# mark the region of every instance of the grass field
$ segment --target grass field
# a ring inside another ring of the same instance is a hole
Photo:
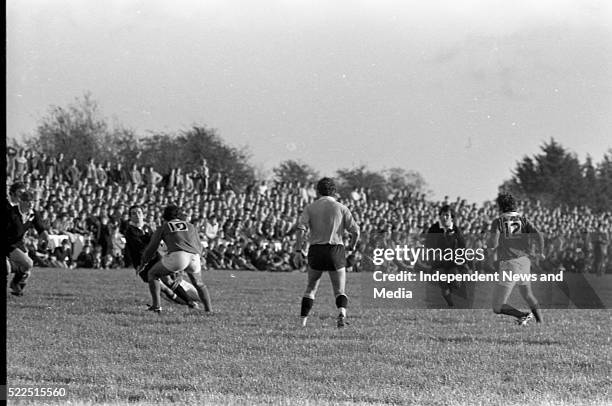
[[[359,297],[370,274],[349,274],[350,326],[342,330],[335,329],[335,310],[329,279],[324,279],[307,329],[298,328],[299,302],[306,278],[302,273],[286,273],[212,271],[203,273],[216,307],[213,315],[165,303],[165,313],[159,315],[143,310],[150,301],[146,285],[136,279],[131,270],[75,270],[35,269],[24,298],[7,297],[7,364],[9,387],[67,387],[67,397],[59,399],[29,398],[9,399],[9,403],[114,404],[389,404],[446,405],[611,404],[611,312],[607,310],[546,310],[546,324],[518,328],[509,320],[485,310],[414,310],[372,307]]]

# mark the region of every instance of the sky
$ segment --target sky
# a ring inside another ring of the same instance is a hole
[[[433,198],[460,196],[476,203],[495,197],[499,185],[511,176],[518,160],[539,153],[541,145],[552,137],[584,160],[589,153],[597,163],[612,145],[612,1],[439,0],[428,1],[348,0],[174,1],[8,0],[6,5],[7,61],[7,137],[20,139],[32,134],[51,106],[67,106],[89,92],[104,116],[145,136],[153,132],[178,132],[199,124],[212,128],[230,145],[250,148],[252,164],[265,172],[287,159],[299,160],[318,170],[321,175],[333,175],[337,169],[366,165],[371,171],[398,167],[422,173]]]

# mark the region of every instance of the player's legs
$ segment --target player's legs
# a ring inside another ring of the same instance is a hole
[[[540,311],[538,302],[533,293],[530,282],[519,286],[519,291],[524,299],[528,304],[535,318],[538,323],[542,322],[542,317]]]
[[[504,281],[498,283],[493,293],[493,311],[497,314],[503,314],[512,316],[519,319],[527,316],[530,313],[523,312],[507,304],[507,301],[516,283],[512,281]],[[499,267],[500,274],[507,272],[517,274],[529,273],[529,260],[525,257],[499,261]]]
[[[341,268],[334,271],[328,271],[333,289],[337,308],[342,316],[342,317],[346,317],[346,310],[348,303],[348,298],[345,293],[346,279],[346,268]]]
[[[302,298],[300,315],[302,319],[302,325],[305,326],[307,317],[313,305],[315,297],[320,281],[323,271],[312,269],[309,265],[307,273],[308,273],[307,285],[306,289]]]
[[[170,274],[165,274],[167,275],[160,276],[160,291],[170,299],[176,302],[181,302],[177,299],[179,295],[172,290],[173,283],[172,276],[171,278]]]
[[[185,271],[190,281],[195,288],[201,301],[203,304],[206,312],[211,312],[212,310],[211,302],[209,293],[206,286],[202,280],[202,275],[201,269],[200,256],[192,253],[192,257],[188,266]]]
[[[539,309],[539,305],[537,300],[533,294],[530,281],[526,281],[522,282],[519,282],[519,291],[524,299],[528,304],[532,313],[538,323],[542,321],[541,316]],[[515,260],[516,264],[517,263],[515,272],[523,274],[531,274],[531,260],[527,257],[520,257]]]
[[[189,258],[183,252],[177,251],[179,252],[172,252],[165,256],[152,267],[148,272],[148,278],[149,288],[152,298],[152,308],[156,309],[160,307],[161,297],[160,299],[161,287],[160,278],[175,272],[185,269],[189,263]]]
[[[158,261],[148,272],[148,280],[149,288],[152,299],[152,308],[160,308],[161,298],[160,296],[162,288],[162,284],[160,281],[160,279],[174,272],[165,267],[162,261]]]
[[[10,268],[14,274],[14,276],[10,284],[10,286],[13,295],[19,296],[23,295],[23,291],[25,287],[33,266],[33,260],[27,255],[28,254],[17,247],[10,252],[9,257]]]

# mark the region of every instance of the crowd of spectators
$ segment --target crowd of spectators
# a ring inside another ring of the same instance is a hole
[[[127,221],[129,207],[137,203],[144,209],[147,223],[154,229],[160,224],[161,212],[166,204],[174,203],[183,208],[188,220],[198,228],[205,250],[203,264],[216,269],[288,271],[305,269],[305,262],[295,263],[292,255],[295,238],[294,228],[301,209],[317,197],[313,184],[260,181],[241,190],[234,188],[228,175],[211,171],[204,159],[198,168],[186,173],[176,167],[166,174],[160,174],[152,167],[140,167],[135,163],[126,167],[120,162],[98,162],[91,157],[83,168],[74,160],[67,162],[62,154],[52,157],[29,150],[9,148],[7,152],[7,184],[19,181],[36,194],[36,209],[49,226],[49,238],[43,240],[32,234],[28,238],[28,248],[36,266],[79,268],[107,268],[128,266],[123,254],[125,240],[121,232]],[[478,205],[459,198],[451,202],[447,196],[441,201],[429,200],[424,194],[398,190],[383,199],[373,199],[368,189],[358,188],[338,199],[351,209],[360,227],[362,235],[357,251],[349,255],[349,266],[353,271],[372,270],[371,254],[374,248],[401,245],[416,246],[422,241],[424,231],[436,220],[439,207],[444,204],[450,204],[471,248],[485,247],[488,226],[498,213],[494,201]],[[523,203],[520,208],[545,235],[547,251],[546,259],[536,267],[548,271],[564,269],[573,272],[612,272],[612,212],[594,213],[587,208],[570,208],[560,207],[550,210],[537,203]],[[406,265],[396,262],[384,264],[391,270]]]

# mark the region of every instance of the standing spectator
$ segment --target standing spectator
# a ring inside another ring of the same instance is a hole
[[[184,176],[180,167],[176,168],[174,179],[175,184],[175,188],[180,189],[184,187]]]
[[[88,183],[95,184],[97,183],[97,167],[95,163],[94,157],[90,157],[88,160],[85,171],[85,177]]]
[[[209,188],[209,180],[210,172],[207,161],[206,159],[202,159],[202,162],[199,169],[199,176],[201,181],[200,188],[201,189],[199,189],[201,193],[207,193]]]
[[[232,185],[230,177],[226,175],[223,181],[220,189],[222,194],[223,193],[230,191],[234,191],[233,185]]]
[[[65,175],[66,181],[74,188],[76,188],[80,180],[81,174],[81,172],[77,165],[77,159],[73,158],[69,167],[67,169],[66,167]]]
[[[153,166],[149,166],[145,178],[146,185],[149,192],[153,192],[157,189],[157,185],[161,182],[162,178],[162,177],[159,173],[154,170]]]
[[[59,183],[63,182],[65,178],[65,171],[67,168],[67,163],[65,159],[64,155],[61,151],[57,157],[55,164],[56,171],[55,172],[56,181]]]
[[[173,190],[176,184],[176,168],[171,168],[171,169],[168,175],[167,176],[166,185],[166,189],[171,190]]]
[[[211,188],[210,193],[214,196],[218,196],[221,192],[221,173],[216,172],[213,176],[211,182]]]
[[[28,166],[30,174],[32,178],[36,178],[40,176],[42,172],[41,171],[39,166],[41,159],[38,153],[30,149],[26,150],[26,157],[28,160]]]
[[[45,168],[45,175],[47,185],[52,185],[53,181],[57,180],[56,179],[57,167],[57,159],[52,156],[48,155],[50,156],[47,156],[44,162]]]
[[[15,162],[17,154],[17,150],[13,147],[11,146],[7,146],[7,152],[6,150],[7,158],[7,178],[14,180],[15,168]]]
[[[107,172],[102,163],[98,163],[96,170],[96,173],[97,185],[101,187],[105,187],[107,184],[108,180],[108,176]]]
[[[23,148],[19,148],[17,155],[14,162],[14,180],[19,181],[23,181],[25,176],[28,171],[28,162],[25,156],[25,152]]]
[[[594,234],[592,242],[593,244],[593,272],[600,276],[603,276],[606,270],[607,250],[609,242],[609,238],[605,227],[603,223],[599,223],[597,230]]]
[[[103,266],[108,264],[112,261],[113,245],[113,230],[111,225],[109,222],[109,218],[105,212],[100,217],[100,224],[98,228],[96,238],[96,242],[100,249]]]
[[[131,183],[135,188],[139,188],[142,184],[142,176],[140,170],[137,165],[136,163],[133,163],[131,169],[129,173],[129,178]]]

